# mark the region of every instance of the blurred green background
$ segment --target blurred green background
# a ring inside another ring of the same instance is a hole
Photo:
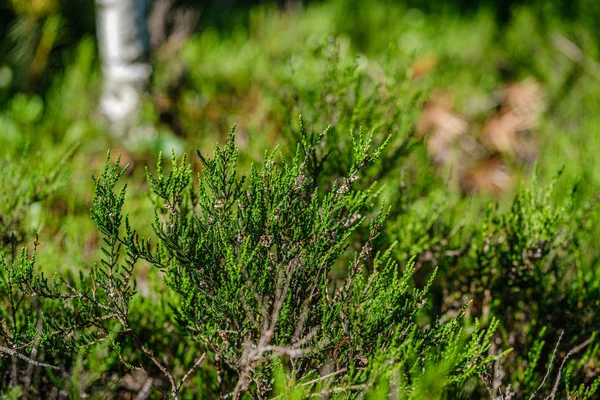
[[[541,171],[565,164],[567,174],[598,183],[597,152],[597,115],[600,34],[595,25],[600,18],[600,5],[593,0],[561,1],[386,1],[364,2],[352,0],[322,1],[168,1],[170,11],[150,22],[151,35],[156,38],[151,51],[154,74],[138,132],[140,148],[150,151],[184,146],[199,147],[223,137],[235,122],[248,139],[248,146],[259,148],[282,137],[281,115],[289,110],[290,87],[308,92],[319,84],[320,48],[329,36],[335,37],[345,58],[362,57],[372,76],[393,50],[398,75],[415,66],[418,76],[410,85],[424,93],[425,100],[444,103],[443,107],[465,121],[477,137],[498,109],[498,93],[511,85],[530,82],[538,111],[529,149],[514,153],[526,153],[526,165],[540,161]],[[97,107],[101,86],[95,34],[94,3],[69,0],[9,0],[0,4],[0,127],[3,157],[27,143],[30,151],[59,146],[84,138],[95,150],[119,145],[119,141],[108,140]],[[501,150],[522,145],[506,143]]]

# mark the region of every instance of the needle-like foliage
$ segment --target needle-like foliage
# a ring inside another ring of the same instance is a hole
[[[203,167],[195,184],[185,157],[172,156],[172,170],[166,173],[159,159],[157,174],[147,173],[155,208],[154,229],[155,243],[139,235],[123,212],[127,187],[116,188],[125,171],[108,158],[101,176],[94,180],[95,192],[91,215],[103,239],[102,258],[87,276],[82,274],[78,281],[57,277],[51,282],[34,271],[34,258],[25,254],[8,268],[12,282],[24,292],[57,303],[41,337],[42,344],[62,354],[108,341],[125,366],[161,376],[164,382],[154,386],[172,398],[179,396],[183,382],[208,354],[216,373],[214,396],[268,398],[277,392],[272,379],[279,370],[287,383],[308,394],[312,390],[346,392],[349,397],[359,396],[384,380],[398,387],[402,395],[413,396],[423,390],[423,378],[433,369],[444,378],[445,384],[426,388],[438,394],[445,386],[460,383],[480,372],[491,359],[486,354],[495,326],[464,336],[458,318],[424,328],[418,321],[419,311],[426,307],[429,283],[422,289],[412,287],[413,263],[402,268],[392,259],[392,251],[376,251],[373,246],[382,229],[386,213],[384,208],[373,214],[375,188],[357,189],[361,169],[377,158],[386,142],[372,148],[372,137],[360,133],[353,138],[354,146],[352,168],[323,191],[314,185],[311,163],[328,130],[318,136],[305,138],[291,161],[276,157],[276,152],[267,153],[261,168],[252,167],[248,181],[236,171],[238,153],[232,133],[224,147],[217,147],[211,159],[198,154]],[[197,345],[196,363],[181,377],[147,345],[128,311],[136,292],[133,267],[142,259],[159,269],[169,290],[176,294],[174,321],[186,338]],[[351,247],[356,228],[369,219],[368,236],[358,248]],[[135,350],[124,351],[126,342]]]

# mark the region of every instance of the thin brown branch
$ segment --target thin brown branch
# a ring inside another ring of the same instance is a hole
[[[129,335],[136,343],[139,347],[146,355],[156,366],[163,374],[168,380],[171,386],[171,395],[173,399],[177,399],[177,389],[178,387],[172,375],[164,365],[159,361],[151,350],[146,347],[136,335],[129,331]]]
[[[544,385],[551,372],[558,348],[561,342],[562,338],[564,334],[564,330],[562,330],[560,335],[556,344],[553,351],[549,365],[549,366],[543,379],[541,383],[538,387],[531,395],[529,399],[529,400],[533,400],[537,394],[538,392]]]
[[[348,369],[345,367],[341,369],[332,373],[324,375],[310,381],[304,383],[299,386],[309,386],[316,383],[321,382],[332,377],[339,375],[343,373],[347,372]]]
[[[135,398],[135,400],[144,400],[148,398],[151,392],[151,390],[153,386],[153,379],[151,378],[147,378],[144,384],[138,393]]]
[[[551,393],[545,400],[552,400],[555,398],[561,378],[563,369],[567,361],[572,355],[576,354],[590,344],[594,337],[593,335],[582,343],[569,351],[563,360],[560,367]]]
[[[188,377],[192,374],[204,359],[206,355],[206,351],[202,356],[198,358],[198,359],[194,364],[186,373],[181,380],[177,386],[177,391],[179,391],[179,390]]]
[[[60,370],[60,368],[56,366],[49,364],[36,361],[18,352],[6,347],[0,346],[0,352],[7,354],[25,361],[35,366],[44,367],[50,368],[56,370]]]

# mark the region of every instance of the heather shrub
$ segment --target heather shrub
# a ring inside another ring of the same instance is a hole
[[[47,307],[43,328],[38,328],[36,346],[53,355],[57,365],[32,364],[60,371],[75,359],[73,352],[107,342],[111,353],[129,368],[140,369],[151,377],[157,375],[155,388],[171,397],[177,397],[186,378],[203,363],[217,374],[207,393],[241,398],[245,394],[262,398],[270,396],[274,389],[271,378],[275,366],[289,383],[309,393],[316,385],[320,390],[359,395],[382,379],[390,379],[400,392],[409,395],[421,391],[421,376],[439,367],[445,383],[429,389],[437,396],[447,386],[458,385],[483,370],[492,358],[486,355],[495,326],[464,336],[459,316],[442,324],[434,321],[426,328],[418,320],[419,313],[427,304],[428,284],[422,289],[412,288],[413,263],[400,272],[389,251],[375,251],[372,244],[380,234],[386,212],[382,209],[370,218],[369,238],[355,251],[349,249],[355,228],[372,212],[374,188],[356,189],[354,184],[360,171],[380,154],[385,142],[370,151],[372,136],[357,135],[354,139],[354,160],[347,174],[331,184],[331,189],[321,193],[314,185],[311,160],[327,131],[312,140],[308,135],[291,163],[267,153],[261,170],[252,168],[247,186],[236,170],[237,153],[232,134],[224,148],[217,148],[212,159],[198,154],[204,166],[195,188],[187,161],[173,156],[172,170],[165,176],[160,161],[156,175],[147,174],[155,202],[154,232],[157,242],[139,236],[123,211],[126,189],[115,189],[125,170],[108,162],[95,184],[94,204],[91,213],[104,241],[100,263],[78,278],[56,276],[51,280],[34,271],[35,252],[30,257],[25,249],[13,263],[3,265],[11,284],[19,287],[21,297],[34,296]],[[188,372],[180,377],[143,335],[152,321],[131,310],[136,294],[134,267],[142,259],[160,270],[165,286],[177,296],[171,298],[172,318],[188,351],[196,354]],[[348,251],[355,253],[349,259],[341,257]],[[393,372],[403,371],[397,383]]]
[[[501,396],[503,388],[508,390],[502,395],[519,397],[532,395],[557,397],[568,396],[575,382],[587,382],[592,388],[588,394],[592,396],[597,385],[591,369],[597,358],[594,309],[598,295],[594,269],[597,264],[597,252],[593,245],[596,237],[597,201],[580,195],[577,186],[557,205],[555,189],[561,178],[557,176],[548,187],[543,188],[534,180],[532,187],[522,187],[510,206],[503,209],[493,202],[473,212],[474,204],[459,218],[451,214],[439,195],[432,194],[427,201],[406,202],[407,211],[388,223],[388,232],[405,243],[395,249],[397,259],[406,259],[410,253],[417,255],[415,261],[419,270],[426,273],[435,267],[439,268],[439,285],[431,290],[436,294],[434,310],[451,315],[460,310],[465,299],[472,299],[469,315],[486,320],[491,317],[498,318],[501,326],[496,341],[510,346],[513,350],[483,380],[494,388],[495,396]],[[569,354],[560,368],[556,353]],[[568,377],[558,373],[564,369],[570,370]],[[558,374],[557,381],[551,381],[552,374]],[[577,354],[578,360],[569,360]]]
[[[596,338],[598,295],[598,128],[597,41],[588,17],[574,22],[551,6],[517,4],[502,23],[491,9],[431,11],[413,2],[360,2],[339,0],[311,3],[297,13],[280,12],[274,7],[253,7],[232,27],[203,22],[191,37],[179,36],[152,54],[156,73],[129,142],[107,136],[95,108],[100,76],[92,39],[69,45],[63,34],[42,43],[56,43],[41,74],[25,89],[30,61],[0,57],[0,392],[6,398],[308,398],[597,399],[598,347]],[[158,151],[172,152],[171,163],[162,159],[153,168]],[[75,140],[82,144],[73,155],[62,150]],[[41,31],[32,36],[28,52],[33,56]],[[21,31],[9,43],[26,40],[28,31]],[[57,4],[49,25],[63,12]],[[221,142],[210,158],[205,149]],[[108,147],[119,161],[104,156]],[[199,147],[199,156],[183,154]],[[237,123],[235,139],[228,131]]]

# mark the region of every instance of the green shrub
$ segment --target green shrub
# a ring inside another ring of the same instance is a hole
[[[34,271],[35,254],[29,258],[25,250],[10,266],[5,264],[11,284],[45,304],[43,332],[38,330],[40,348],[54,356],[58,366],[46,368],[67,368],[79,350],[108,340],[111,351],[129,368],[140,368],[151,377],[158,375],[156,388],[176,398],[185,379],[202,362],[217,373],[206,394],[263,397],[273,394],[272,374],[276,371],[291,385],[307,394],[314,388],[356,396],[386,378],[404,395],[412,396],[424,390],[438,397],[446,386],[455,386],[482,371],[493,358],[485,355],[495,323],[487,330],[478,330],[465,337],[460,326],[461,313],[458,318],[424,327],[418,321],[419,312],[426,306],[429,283],[422,289],[411,288],[412,263],[401,274],[389,251],[374,251],[373,242],[379,236],[386,213],[380,210],[371,220],[368,239],[345,266],[344,256],[354,232],[372,206],[374,189],[359,190],[354,187],[360,170],[378,157],[384,144],[369,152],[372,136],[355,136],[352,168],[325,192],[314,187],[310,162],[327,131],[313,141],[307,136],[292,162],[276,161],[274,153],[267,154],[261,170],[253,168],[247,186],[236,168],[237,152],[231,135],[225,148],[217,148],[211,160],[199,155],[204,166],[196,188],[185,159],[173,158],[173,170],[165,176],[160,161],[157,176],[147,176],[155,201],[154,231],[158,242],[139,237],[124,214],[125,189],[115,190],[125,170],[108,163],[96,181],[92,216],[104,240],[101,263],[78,279],[56,276],[52,281]],[[167,287],[176,294],[173,318],[195,360],[188,373],[181,377],[145,340],[142,333],[151,328],[136,321],[130,307],[136,295],[133,267],[142,259],[159,269]],[[433,370],[444,382],[424,387],[423,380]],[[344,267],[346,278],[334,273],[335,267]]]
[[[106,137],[93,110],[99,81],[93,42],[84,39],[64,73],[54,73],[67,46],[61,41],[33,93],[13,93],[20,77],[0,89],[0,159],[0,229],[2,261],[0,276],[0,394],[12,398],[95,398],[170,397],[174,386],[182,398],[212,398],[244,391],[244,397],[309,398],[522,398],[594,398],[598,384],[598,225],[594,195],[598,190],[598,127],[597,42],[592,31],[545,7],[520,6],[503,26],[489,9],[466,15],[453,12],[428,13],[391,2],[351,4],[342,0],[311,5],[295,15],[258,7],[247,15],[248,24],[223,31],[206,25],[166,61],[157,53],[155,77],[134,137],[151,139],[135,151]],[[421,108],[436,102],[437,92],[449,92],[456,100],[445,111],[468,121],[468,132],[451,146],[459,151],[481,152],[480,128],[498,113],[498,90],[532,75],[550,110],[539,114],[540,127],[527,132],[532,146],[525,162],[513,154],[493,154],[493,160],[503,160],[515,182],[524,177],[521,189],[491,203],[478,192],[466,198],[455,178],[473,167],[461,161],[445,168],[430,160],[431,137],[414,135]],[[145,188],[143,166],[154,154],[140,154],[140,148],[202,148],[225,139],[232,123],[238,123],[236,152],[230,142],[211,159],[173,160],[173,169],[149,174],[150,191]],[[133,165],[124,173],[108,164],[91,194],[86,175],[101,168],[107,146]],[[80,138],[84,145],[67,164],[73,175],[56,174],[57,144]],[[410,71],[423,57],[432,64],[418,77]],[[528,167],[539,160],[538,182],[528,183]],[[556,40],[558,32],[571,41],[569,54]],[[273,142],[282,144],[280,152],[262,154]],[[565,165],[563,177],[549,183],[561,164]],[[4,86],[12,67],[0,66]],[[120,181],[128,182],[126,196],[121,198]],[[364,149],[369,140],[376,145],[372,152]],[[323,138],[321,128],[331,125]]]

